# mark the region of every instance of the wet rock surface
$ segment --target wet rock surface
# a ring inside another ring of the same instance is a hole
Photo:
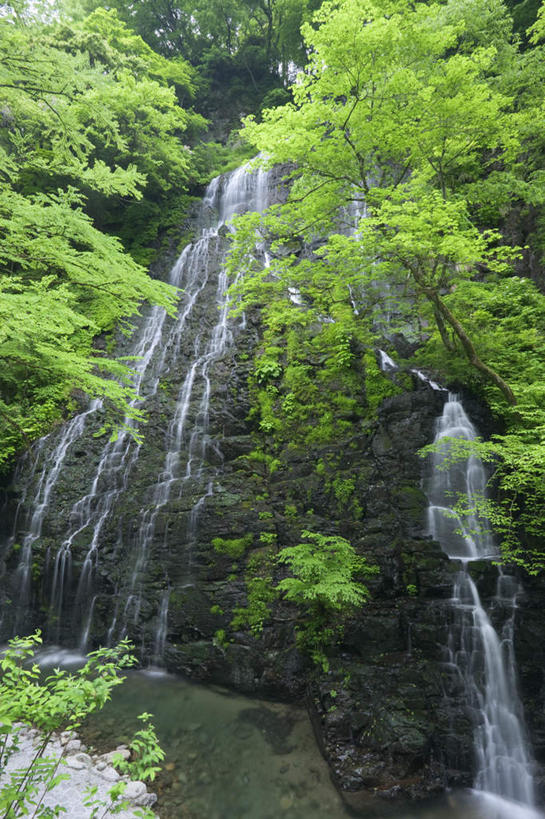
[[[444,665],[453,575],[457,568],[425,534],[424,519],[427,502],[422,486],[423,463],[417,452],[433,440],[433,427],[445,395],[415,380],[412,389],[384,400],[373,422],[354,419],[349,432],[330,445],[287,446],[277,454],[278,465],[272,476],[251,455],[256,445],[247,380],[261,331],[258,312],[251,312],[231,322],[232,342],[210,362],[206,376],[187,404],[188,429],[202,426],[203,391],[209,390],[209,409],[200,470],[180,477],[158,512],[154,486],[165,467],[165,437],[195,352],[198,333],[217,325],[217,277],[228,241],[219,234],[206,259],[207,276],[180,338],[177,358],[162,370],[158,387],[142,405],[148,416],[142,446],[129,445],[114,504],[101,528],[91,596],[87,601],[89,647],[118,639],[125,629],[141,650],[144,665],[161,660],[168,669],[204,681],[225,684],[243,692],[308,703],[318,740],[337,784],[353,810],[367,811],[370,798],[419,798],[453,784],[471,784],[472,730],[459,687]],[[303,528],[347,538],[380,572],[368,580],[371,600],[347,625],[343,637],[329,653],[329,669],[323,672],[295,647],[293,608],[276,602],[260,636],[231,627],[234,610],[247,604],[247,558],[260,553],[262,532],[274,532],[278,548],[298,543]],[[17,623],[20,633],[41,625],[50,641],[74,645],[84,628],[82,576],[89,547],[89,532],[84,529],[73,538],[62,608],[51,605],[59,544],[64,543],[77,500],[88,494],[106,443],[99,433],[105,413],[101,410],[66,454],[31,561],[33,580],[26,616]],[[545,761],[544,682],[542,583],[539,579],[530,582],[518,616],[516,640],[523,696],[539,763]],[[24,520],[40,477],[30,456],[21,466],[7,495],[5,520]],[[7,630],[16,622],[17,570],[22,535],[6,526],[5,575],[3,605]],[[289,731],[260,713],[246,715],[249,722],[257,720],[272,743],[289,743]],[[213,548],[213,539],[235,540],[251,536],[247,551],[234,557]],[[153,535],[142,558],[141,535],[146,514],[153,515]],[[475,401],[469,408],[483,432],[490,431],[490,419]],[[196,441],[188,434],[181,443],[180,461],[190,463]],[[334,479],[353,481],[349,503],[340,501]],[[42,460],[55,449],[55,433],[43,444]],[[490,585],[486,567],[476,568],[483,591]],[[101,498],[110,491],[104,476],[97,478]],[[162,601],[169,603],[160,645]],[[279,177],[268,182],[282,196]],[[128,341],[120,342],[120,354],[131,352]]]

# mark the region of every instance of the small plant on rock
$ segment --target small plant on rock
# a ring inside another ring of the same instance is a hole
[[[367,586],[355,579],[356,574],[368,576],[377,573],[377,567],[369,566],[364,558],[358,555],[349,541],[339,536],[329,536],[305,530],[301,533],[304,541],[295,546],[282,549],[276,557],[277,562],[288,566],[293,576],[281,580],[276,587],[285,599],[296,604],[300,612],[297,628],[297,639],[300,646],[309,653],[327,671],[328,665],[325,650],[329,644],[342,635],[345,619],[356,609],[362,606],[369,594]]]

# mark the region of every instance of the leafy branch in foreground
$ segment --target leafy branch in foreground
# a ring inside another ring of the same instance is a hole
[[[64,731],[72,731],[80,726],[83,719],[106,703],[110,698],[112,689],[123,682],[122,670],[135,664],[136,660],[130,653],[132,646],[126,639],[114,648],[103,648],[91,653],[83,667],[72,673],[57,668],[48,676],[43,679],[39,666],[32,662],[36,648],[42,643],[40,632],[30,636],[11,640],[0,661],[0,770],[4,769],[8,761],[20,747],[23,733],[30,725],[38,731],[34,754],[27,767],[12,771],[0,779],[0,818],[11,819],[20,816],[57,816],[66,809],[59,805],[52,809],[43,805],[44,796],[68,775],[59,773],[62,756],[51,756],[48,746],[54,735]],[[144,714],[146,728],[136,734],[133,744],[140,758],[135,767],[129,761],[126,773],[153,779],[158,769],[153,763],[163,760],[164,755],[158,745],[155,733],[149,722],[150,715]],[[102,809],[119,812],[126,804],[119,801],[126,783],[118,783],[110,792],[111,804],[107,805],[100,801],[95,805],[94,817]],[[142,816],[153,815],[143,810]]]
[[[153,780],[161,769],[159,764],[164,758],[164,753],[160,746],[153,726],[151,722],[152,714],[145,712],[137,717],[144,723],[144,727],[138,730],[129,744],[129,749],[131,753],[131,760],[126,760],[120,755],[114,758],[113,762],[120,771],[128,774],[133,778],[144,780],[148,779]]]

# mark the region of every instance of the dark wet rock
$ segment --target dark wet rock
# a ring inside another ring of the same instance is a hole
[[[377,797],[393,803],[402,798],[421,798],[450,784],[470,785],[473,762],[472,728],[458,680],[444,665],[455,565],[426,534],[424,520],[427,503],[422,484],[425,465],[417,452],[433,439],[434,424],[446,397],[416,379],[415,389],[384,400],[373,421],[349,414],[350,430],[338,441],[306,447],[292,443],[277,451],[278,468],[269,476],[262,464],[248,457],[255,446],[247,379],[259,336],[258,310],[233,324],[234,345],[210,367],[211,410],[202,472],[187,479],[157,514],[153,539],[134,587],[142,591],[138,612],[127,591],[137,559],[142,514],[155,508],[154,485],[164,466],[166,431],[194,349],[195,334],[217,318],[213,275],[181,341],[178,362],[164,373],[157,394],[143,405],[149,416],[140,453],[101,532],[90,643],[106,643],[125,613],[129,632],[147,664],[153,657],[161,602],[168,590],[168,616],[164,660],[169,670],[250,693],[291,700],[307,699],[318,741],[349,807],[369,817]],[[347,624],[342,639],[329,651],[329,669],[323,672],[295,647],[294,610],[276,603],[259,636],[231,625],[234,611],[247,604],[247,558],[260,554],[262,532],[276,533],[279,547],[296,544],[303,528],[346,537],[380,572],[367,580],[371,601]],[[87,493],[107,439],[96,434],[106,418],[101,413],[67,454],[33,558],[34,584],[24,631],[42,626],[50,639],[77,644],[78,580],[89,545],[89,533],[83,530],[72,542],[72,578],[61,615],[48,609],[56,556],[76,501]],[[538,762],[545,763],[545,665],[543,580],[530,579],[517,611],[515,641],[522,691]],[[240,717],[241,729],[255,725],[281,754],[289,749],[289,725],[278,725],[268,709],[252,709]],[[7,547],[0,566],[7,566],[1,592],[8,625],[16,600],[14,575],[19,553],[5,523]],[[4,521],[13,519],[26,487],[29,501],[37,484],[27,460],[6,492]],[[485,436],[493,430],[491,417],[475,398],[463,396],[471,416]],[[214,548],[214,538],[239,539],[252,536],[243,554],[235,558]],[[484,598],[493,596],[493,576],[487,563],[471,568]],[[341,506],[331,484],[336,477],[355,481],[351,505]],[[200,411],[200,393],[189,405],[188,418],[195,423]],[[129,352],[128,341],[120,338],[120,354]],[[329,466],[325,477],[316,469],[319,461]],[[212,266],[219,264],[221,247],[217,245]],[[54,432],[45,455],[55,446]],[[311,362],[319,374],[320,361]]]

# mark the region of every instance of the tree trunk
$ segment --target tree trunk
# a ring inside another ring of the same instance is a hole
[[[414,278],[423,293],[433,305],[436,318],[441,336],[445,344],[445,330],[444,323],[448,324],[453,330],[455,334],[460,341],[468,361],[491,382],[497,386],[510,405],[516,405],[517,401],[513,391],[502,377],[480,359],[472,341],[467,334],[462,324],[454,315],[440,297],[436,289],[426,284],[425,279],[421,272],[411,269]],[[443,332],[440,328],[443,323]]]

